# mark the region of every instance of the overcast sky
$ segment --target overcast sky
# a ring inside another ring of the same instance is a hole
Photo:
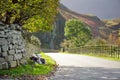
[[[88,14],[92,14],[97,16],[102,19],[109,19],[116,18],[120,18],[120,0],[61,0],[61,4],[62,3],[70,9],[79,13]]]

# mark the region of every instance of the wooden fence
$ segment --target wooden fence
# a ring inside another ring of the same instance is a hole
[[[118,59],[120,59],[120,46],[84,46],[77,48],[72,48],[64,50],[71,53],[85,54],[97,55],[98,56],[110,57]]]

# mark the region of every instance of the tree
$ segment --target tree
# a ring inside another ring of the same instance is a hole
[[[90,40],[92,36],[91,31],[84,23],[76,19],[71,19],[67,21],[66,24],[65,31],[65,35],[67,39],[72,41],[76,47],[84,46],[85,44],[86,43]]]
[[[0,21],[4,22],[6,24],[12,24],[10,23],[18,24],[22,26],[26,29],[30,31],[31,32],[42,30],[49,30],[53,28],[51,27],[54,21],[55,16],[57,13],[57,9],[59,2],[59,0],[0,0]]]

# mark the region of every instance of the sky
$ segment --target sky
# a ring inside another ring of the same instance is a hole
[[[120,0],[61,0],[61,4],[62,3],[66,6],[73,11],[84,14],[92,14],[97,16],[102,19],[109,19],[120,18]]]

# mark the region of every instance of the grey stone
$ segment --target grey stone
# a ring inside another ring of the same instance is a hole
[[[21,50],[17,50],[19,54],[20,52],[21,54]]]
[[[24,58],[25,57],[28,55],[25,53],[22,54]]]
[[[5,28],[4,27],[0,25],[0,30],[4,30]]]
[[[18,35],[16,35],[16,41],[17,39],[19,43],[20,39]]]
[[[0,34],[4,35],[6,33],[4,31],[0,31]]]
[[[3,31],[5,31],[5,33],[9,33],[11,31],[7,29]]]
[[[9,51],[8,50],[8,45],[3,45],[2,47],[2,51],[5,52]]]
[[[15,53],[18,54],[18,50],[16,48]]]
[[[21,48],[21,52],[24,53],[25,51],[24,47],[22,50]]]
[[[0,38],[0,45],[4,45],[8,44],[8,41],[6,39],[2,38]]]
[[[14,56],[14,60],[20,60],[22,58],[22,54],[15,54]]]
[[[20,46],[19,45],[17,49],[19,50],[22,50],[22,47]]]
[[[17,66],[17,62],[15,61],[10,61],[9,63],[11,68],[13,68]]]
[[[19,41],[18,44],[20,47],[22,43],[22,41]]]
[[[13,61],[14,58],[13,55],[8,55],[10,56],[6,56],[5,59],[8,61]]]
[[[2,54],[0,52],[0,57],[2,57]]]
[[[9,50],[8,53],[11,54],[15,54],[15,50]]]
[[[2,68],[2,64],[0,64],[0,71]]]
[[[9,43],[10,44],[14,45],[14,42],[12,38],[10,38],[8,39]]]
[[[18,33],[18,35],[21,35],[22,34],[19,30]]]
[[[8,36],[1,34],[0,33],[0,38],[6,38]]]
[[[20,64],[27,64],[27,61],[25,59],[21,59],[20,62]]]
[[[7,52],[2,52],[2,55],[3,57],[8,56]]]
[[[0,63],[5,62],[5,59],[4,58],[0,58]]]
[[[19,25],[16,25],[16,29],[19,31],[23,30],[22,29]]]
[[[15,35],[18,34],[18,31],[13,30],[13,32]]]
[[[20,60],[16,60],[18,67],[20,64]]]
[[[16,54],[21,53],[23,51],[16,49]]]
[[[4,23],[0,22],[0,26],[4,26]]]
[[[17,44],[14,45],[14,47],[15,49],[18,49],[18,45]],[[16,42],[15,42],[16,43]]]
[[[13,40],[16,40],[17,38],[17,36],[15,34],[13,37]]]
[[[16,44],[16,41],[14,40],[13,39],[11,43],[14,45]]]
[[[0,54],[2,52],[0,47]]]
[[[4,26],[6,30],[7,29],[9,28],[9,25],[6,25]]]
[[[8,69],[9,67],[9,66],[7,62],[3,62],[2,65],[2,69]]]
[[[16,29],[16,25],[14,24],[10,24],[10,28],[11,30],[15,30]]]
[[[6,38],[11,40],[12,39],[12,35],[14,34],[6,34],[9,36]]]
[[[8,37],[12,38],[13,35],[14,37],[14,32],[13,34],[14,29],[13,32],[11,29],[11,31],[7,33]]]
[[[7,35],[12,35],[13,33],[11,30],[8,34],[7,32]]]
[[[9,50],[13,49],[13,45],[11,43],[9,46]]]

